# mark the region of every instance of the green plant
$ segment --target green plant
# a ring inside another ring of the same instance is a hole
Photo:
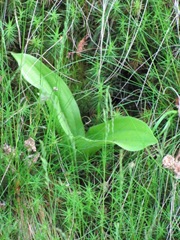
[[[15,44],[17,37],[17,31],[16,26],[13,20],[10,20],[4,24],[4,32],[3,30],[4,34],[4,40],[6,43],[6,45],[7,47],[12,46]]]
[[[150,145],[157,143],[157,140],[148,126],[142,121],[132,117],[117,116],[113,119],[95,126],[89,128],[86,134],[85,132],[78,106],[70,90],[63,80],[46,66],[38,59],[28,54],[19,54],[11,53],[16,60],[21,68],[21,72],[25,80],[40,90],[41,99],[45,98],[50,110],[55,115],[55,123],[57,130],[61,129],[72,142],[74,142],[78,151],[83,152],[87,154],[91,154],[102,148],[106,144],[115,144],[129,151],[138,151]]]

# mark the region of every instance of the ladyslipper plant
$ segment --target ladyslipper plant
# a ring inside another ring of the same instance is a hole
[[[17,60],[21,73],[25,80],[35,87],[39,89],[41,99],[45,99],[50,111],[53,111],[55,118],[55,126],[57,131],[64,132],[67,137],[74,143],[77,150],[78,151],[89,155],[94,153],[100,149],[106,144],[115,144],[124,149],[130,151],[136,151],[141,150],[153,144],[157,143],[157,140],[154,136],[151,130],[147,125],[147,124],[133,117],[127,116],[117,116],[113,119],[97,125],[90,127],[86,133],[83,125],[82,120],[78,106],[70,90],[66,84],[61,78],[38,59],[28,54],[20,54],[12,53],[13,57]]]

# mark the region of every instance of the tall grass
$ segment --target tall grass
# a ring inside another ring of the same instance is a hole
[[[36,1],[22,1],[0,1],[1,17],[0,25],[1,31],[0,73],[1,79],[0,88],[1,94],[0,123],[1,142],[0,157],[0,239],[148,239],[179,239],[179,190],[178,181],[174,177],[173,173],[162,167],[162,158],[167,154],[177,155],[180,144],[179,119],[177,115],[171,116],[166,113],[174,109],[176,95],[172,88],[179,92],[180,81],[179,48],[179,16],[176,11],[177,7],[173,2],[152,0],[146,1],[135,0],[123,1],[116,0],[88,1]],[[36,56],[43,56],[44,62],[60,75],[69,85],[80,106],[82,115],[87,128],[94,123],[105,121],[118,110],[124,115],[128,114],[142,119],[155,130],[155,134],[159,141],[158,145],[137,153],[132,153],[107,146],[91,158],[78,159],[69,148],[54,131],[53,116],[49,115],[46,105],[39,100],[37,91],[25,83],[20,75],[16,65],[9,52],[26,52]],[[35,139],[37,151],[33,153],[27,150],[23,142],[30,137]],[[76,52],[78,44],[87,33],[89,37],[80,57]]]

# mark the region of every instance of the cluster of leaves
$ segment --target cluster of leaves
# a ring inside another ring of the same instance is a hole
[[[27,81],[40,90],[41,98],[45,98],[50,110],[52,111],[51,114],[54,114],[54,122],[57,130],[62,129],[63,131],[70,140],[75,140],[77,148],[80,152],[84,152],[88,154],[92,154],[101,148],[106,144],[116,144],[127,150],[134,151],[140,150],[152,144],[158,143],[153,134],[146,124],[132,117],[125,117],[119,116],[114,119],[98,125],[91,127],[86,135],[85,133],[78,106],[70,90],[63,80],[55,73],[48,68],[39,60],[30,55],[24,54],[12,54],[17,61],[21,69],[22,74]]]

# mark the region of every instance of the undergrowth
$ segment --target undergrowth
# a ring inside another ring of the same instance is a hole
[[[176,92],[179,93],[180,80],[179,47],[179,17],[177,1],[157,1],[153,0],[145,1],[135,0],[121,1],[117,0],[105,1],[68,0],[64,1],[32,1],[6,0],[0,2],[1,16],[0,27],[1,31],[0,74],[0,88],[1,94],[0,123],[1,142],[0,157],[0,239],[146,239],[170,239],[175,240],[179,238],[179,191],[178,180],[174,177],[173,173],[162,167],[162,159],[168,153],[174,156],[178,153],[180,145],[179,120],[178,115],[165,115],[169,111],[175,109]],[[106,146],[93,157],[81,159],[77,158],[68,145],[61,141],[61,137],[55,131],[53,123],[53,116],[50,116],[46,105],[41,102],[35,89],[24,82],[20,75],[15,62],[9,53],[12,52],[26,52],[38,57],[42,56],[45,63],[60,75],[67,83],[79,104],[85,125],[87,129],[95,123],[99,123],[106,120],[117,111],[124,115],[130,115],[142,119],[152,128],[159,141],[157,145],[140,152],[133,153]],[[31,137],[35,142],[36,150],[32,152],[26,148],[23,142]]]

